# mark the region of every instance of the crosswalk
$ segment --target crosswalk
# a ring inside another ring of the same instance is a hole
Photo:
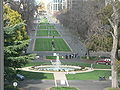
[[[55,72],[54,74],[54,78],[55,86],[69,86],[66,76],[64,72]]]

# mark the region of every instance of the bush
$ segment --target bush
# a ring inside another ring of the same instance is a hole
[[[100,58],[97,56],[91,56],[90,55],[89,60],[98,60]],[[87,59],[87,56],[82,56],[81,59]]]

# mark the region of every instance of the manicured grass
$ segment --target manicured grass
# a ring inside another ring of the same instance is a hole
[[[50,90],[78,90],[76,88],[72,87],[54,87],[50,88]]]
[[[51,25],[46,24],[44,23],[45,24],[41,24],[37,27],[40,29],[55,29],[55,27]]]
[[[20,75],[21,74],[25,76],[25,79],[29,80],[33,79],[31,80],[44,80],[42,79],[47,80],[53,80],[54,79],[53,74],[49,73],[45,73],[33,72],[24,71],[20,71]]]
[[[38,30],[37,32],[37,36],[49,36],[47,35],[52,36],[60,36],[58,32],[55,30]]]
[[[86,63],[82,63],[76,62],[78,63],[74,62],[75,63],[71,62],[68,63],[62,62],[63,65],[72,65],[86,67],[90,67],[92,65],[90,64]],[[49,62],[29,62],[29,63],[25,65],[25,67],[29,66],[33,66],[46,65],[51,65],[51,63]],[[108,65],[94,64],[93,67],[97,69],[109,69],[112,68]],[[120,77],[120,74],[119,75]]]
[[[87,60],[85,59],[89,60],[99,60],[99,57],[97,56],[90,56],[89,59],[87,59],[87,56],[82,56],[81,59],[84,59]]]
[[[47,65],[51,65],[51,63],[49,62],[30,62],[23,67],[34,66]]]
[[[97,71],[83,73],[72,74],[68,74],[66,75],[68,80],[99,80],[99,76],[104,76],[108,78],[110,75],[111,77],[111,71],[107,71],[95,70]]]
[[[52,51],[52,40],[54,39],[50,38],[37,38],[35,42],[35,46],[34,50],[37,51]],[[55,50],[54,51],[66,51],[71,51],[69,47],[67,45],[63,39],[59,38],[54,38]]]
[[[120,88],[115,89],[110,88],[108,89],[106,90],[120,90]]]
[[[87,63],[81,63],[77,62],[76,64],[76,62],[72,63],[74,62],[71,62],[67,63],[62,63],[65,65],[72,65],[85,67],[91,67],[91,64]],[[110,69],[112,67],[110,65],[106,65],[98,64],[93,64],[93,68],[100,69]]]
[[[56,60],[56,56],[46,56],[46,59],[51,59]],[[64,57],[60,56],[59,55],[59,59],[66,59]]]
[[[45,25],[39,25],[38,28],[41,29],[47,29],[47,26]]]
[[[42,23],[42,22],[38,25],[51,25],[48,23]]]
[[[41,18],[41,23],[48,23],[48,22],[47,18]]]
[[[55,29],[55,27],[51,25],[47,26],[48,29]]]

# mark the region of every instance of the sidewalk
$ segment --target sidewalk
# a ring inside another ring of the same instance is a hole
[[[56,72],[52,74],[54,74],[55,87],[56,86],[69,86],[66,76],[64,72]]]

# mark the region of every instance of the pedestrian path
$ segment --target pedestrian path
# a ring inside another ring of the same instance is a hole
[[[55,86],[69,86],[66,76],[64,72],[55,72],[54,75]]]

